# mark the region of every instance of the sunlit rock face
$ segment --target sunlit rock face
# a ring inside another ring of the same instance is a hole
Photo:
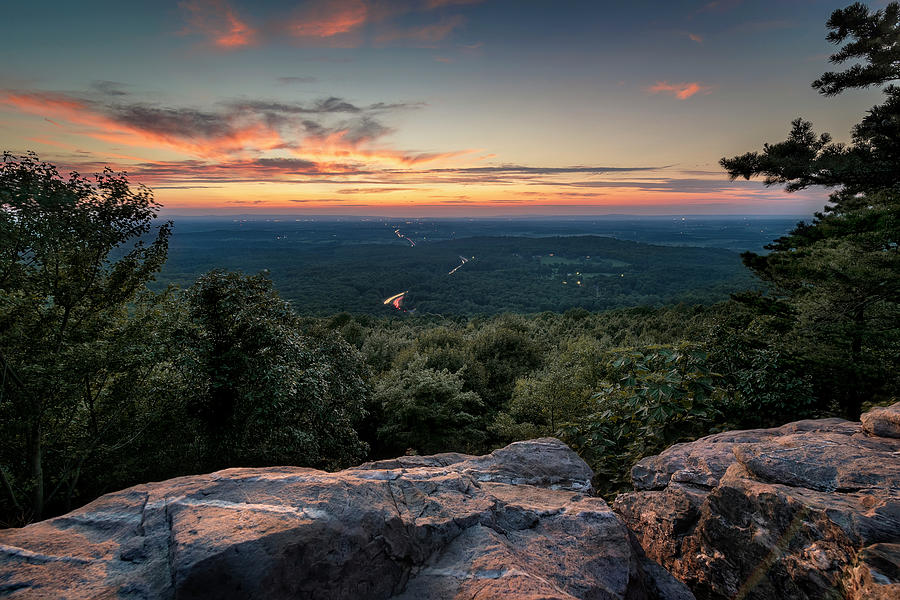
[[[866,432],[876,436],[900,438],[900,402],[888,407],[878,407],[864,414],[861,419],[863,428]]]
[[[234,469],[137,486],[105,496],[72,513],[22,528],[0,531],[0,594],[13,598],[255,598],[554,599],[693,599],[686,587],[636,551],[626,528],[602,499],[590,495],[591,470],[568,447],[553,438],[516,443],[483,457],[449,454],[382,461],[335,473],[299,468]]]
[[[640,461],[631,472],[636,491],[619,496],[614,505],[649,556],[690,586],[699,599],[757,599],[900,598],[900,441],[897,426],[900,421],[900,404],[863,414],[862,423],[831,419],[795,422],[776,429],[729,432],[674,446],[659,455]]]

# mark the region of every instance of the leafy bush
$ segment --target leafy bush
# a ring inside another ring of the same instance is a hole
[[[698,343],[684,343],[679,345],[613,350],[604,357],[604,375],[593,398],[595,404],[593,412],[580,421],[563,425],[562,438],[584,457],[595,471],[597,488],[607,492],[628,486],[631,465],[642,457],[659,452],[675,442],[689,440],[709,433],[722,426],[725,416],[732,411],[735,401],[724,386],[723,376],[710,371],[707,365],[708,355]]]

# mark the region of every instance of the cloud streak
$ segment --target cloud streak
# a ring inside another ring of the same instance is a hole
[[[286,26],[287,33],[292,36],[302,38],[329,38],[354,31],[366,23],[369,16],[369,9],[367,4],[361,0],[314,0],[305,4],[298,13]]]
[[[699,82],[670,83],[666,81],[659,81],[647,88],[648,93],[655,94],[666,94],[671,95],[680,100],[684,100],[698,94],[705,95],[711,93],[712,87],[703,84]]]

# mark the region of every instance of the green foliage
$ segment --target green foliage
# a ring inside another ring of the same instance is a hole
[[[301,333],[298,321],[288,303],[282,300],[266,277],[214,271],[203,276],[184,293],[185,319],[173,333],[187,412],[200,423],[202,468],[257,464],[296,464],[327,467],[346,466],[365,457],[366,447],[358,438],[355,426],[364,417],[367,392],[363,379],[366,372],[357,352],[337,336],[324,330]]]
[[[846,8],[834,11],[827,22],[827,27],[831,30],[827,36],[829,42],[839,44],[851,39],[841,50],[830,57],[831,62],[837,64],[852,60],[859,61],[842,73],[828,72],[813,83],[813,87],[829,97],[851,88],[863,88],[884,83],[896,79],[900,61],[900,48],[896,43],[900,35],[900,4],[891,1],[884,9],[871,12],[865,4],[856,2]]]
[[[790,421],[819,416],[824,412],[816,398],[812,379],[801,361],[766,342],[766,338],[752,337],[734,329],[716,332],[706,344],[709,354],[707,363],[709,369],[722,374],[722,384],[739,403],[733,405],[738,411],[724,416],[726,420],[741,428],[752,428],[776,426]]]
[[[404,367],[390,372],[375,384],[374,397],[381,409],[382,424],[378,430],[378,436],[388,454],[402,453],[409,449],[424,454],[452,451],[468,451],[480,448],[485,436],[483,422],[484,404],[476,393],[463,390],[463,381],[460,376],[445,369],[439,370],[428,368],[424,357],[416,356]]]
[[[518,379],[504,412],[498,416],[492,428],[505,442],[530,437],[557,436],[562,423],[578,421],[592,410],[591,398],[601,375],[600,361],[605,350],[596,339],[586,335],[581,335],[575,338],[561,341],[558,348],[550,354],[546,365],[541,369]]]
[[[472,340],[472,369],[479,371],[482,383],[475,388],[493,412],[502,408],[504,400],[510,396],[518,378],[539,366],[542,361],[542,353],[537,343],[530,334],[527,322],[520,317],[505,316],[495,324],[482,326]]]
[[[108,170],[90,180],[74,173],[65,180],[53,166],[32,156],[16,157],[6,153],[0,168],[0,368],[3,373],[0,404],[3,446],[0,452],[0,468],[4,477],[6,515],[17,512],[20,519],[40,517],[47,502],[69,504],[85,471],[140,434],[141,420],[132,418],[144,400],[136,392],[141,382],[151,376],[159,349],[148,334],[154,318],[154,298],[141,292],[165,260],[170,224],[163,224],[145,244],[158,208],[148,188],[130,188],[126,177]]]
[[[863,402],[874,396],[889,397],[898,393],[898,341],[900,337],[900,163],[900,88],[891,84],[885,88],[886,102],[873,108],[853,130],[851,145],[835,144],[827,133],[816,137],[810,123],[797,119],[787,141],[765,146],[762,153],[752,152],[720,162],[732,178],[763,175],[767,184],[784,184],[789,192],[816,185],[833,188],[829,206],[810,223],[800,223],[793,231],[766,247],[772,251],[763,257],[749,252],[743,256],[745,264],[770,285],[773,293],[768,299],[754,298],[753,305],[764,312],[780,311],[791,324],[777,343],[781,352],[799,355],[816,381],[816,392],[823,404],[838,404],[846,418],[857,419]],[[833,13],[829,21],[829,42],[846,44],[830,59],[835,64],[858,61],[843,72],[826,73],[812,85],[829,97],[849,89],[900,81],[900,4],[892,1],[885,9],[872,12],[860,2]]]
[[[721,375],[710,371],[707,365],[708,355],[698,344],[685,343],[675,346],[661,346],[610,351],[603,360],[604,375],[594,396],[593,412],[580,421],[565,425],[563,439],[584,456],[595,470],[601,491],[610,491],[628,486],[631,465],[642,457],[661,451],[673,443],[692,439],[712,432],[733,409],[734,399],[726,392]]]

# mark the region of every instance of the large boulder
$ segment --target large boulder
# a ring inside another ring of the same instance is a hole
[[[863,416],[863,423],[832,419],[801,421],[773,429],[727,432],[671,447],[660,455],[641,460],[631,472],[636,491],[620,495],[613,504],[648,555],[690,586],[698,599],[759,599],[900,598],[900,439],[889,437],[895,413],[874,412]]]
[[[178,598],[328,598],[393,598],[416,599],[470,598],[613,599],[693,599],[687,588],[641,554],[623,523],[600,498],[590,496],[591,470],[568,447],[553,438],[516,443],[483,457],[449,454],[382,461],[335,473],[292,467],[228,470],[143,485],[106,495],[77,511],[19,529],[0,530],[0,594],[14,598]]]

